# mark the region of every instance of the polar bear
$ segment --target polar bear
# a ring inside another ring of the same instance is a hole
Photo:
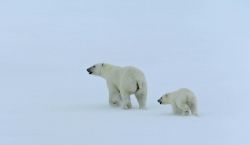
[[[193,92],[188,89],[184,88],[178,90],[173,92],[167,93],[161,97],[161,98],[157,100],[160,104],[171,104],[173,109],[174,114],[185,115],[189,115],[191,110],[192,115],[198,116],[197,108],[197,104],[196,97]]]
[[[144,109],[146,107],[147,91],[147,86],[145,77],[142,71],[134,67],[130,66],[125,67],[121,67],[109,64],[104,63],[100,63],[94,65],[87,69],[87,73],[104,78],[106,81],[109,92],[109,104],[112,106],[120,106],[124,109],[128,109],[132,108],[131,100],[130,99],[130,95],[134,94],[135,95],[138,102],[139,106],[140,109]]]

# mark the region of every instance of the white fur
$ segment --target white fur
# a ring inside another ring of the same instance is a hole
[[[130,95],[134,94],[136,97],[139,104],[139,108],[145,108],[146,104],[147,92],[147,86],[145,78],[143,72],[138,69],[134,67],[129,66],[125,67],[113,66],[115,65],[108,64],[104,63],[106,64],[97,64],[89,68],[89,71],[91,71],[93,75],[96,75],[101,77],[105,79],[107,83],[107,85],[109,92],[109,101],[110,105],[115,106],[121,106],[125,109],[128,109],[132,107],[130,99]]]
[[[198,115],[197,108],[197,102],[196,97],[193,92],[188,89],[184,88],[183,88],[176,91],[168,93],[162,96],[158,101],[159,102],[161,102],[161,104],[171,104],[173,109],[174,114],[189,115],[190,111],[193,115],[197,116]]]

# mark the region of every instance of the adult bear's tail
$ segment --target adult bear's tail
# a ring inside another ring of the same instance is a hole
[[[136,92],[140,92],[139,91],[143,89],[141,88],[143,88],[145,84],[144,85],[144,81],[140,80],[138,80],[137,83],[137,87]]]

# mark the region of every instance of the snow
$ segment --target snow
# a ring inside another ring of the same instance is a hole
[[[19,1],[11,1],[0,2],[0,98],[0,145],[134,145],[138,144],[147,145],[157,144],[192,145],[248,145],[250,141],[248,134],[250,127],[249,107],[250,95],[249,89],[250,83],[250,48],[250,36],[249,1],[204,0],[200,1],[164,1],[158,0],[152,1],[132,0],[124,1],[102,0],[84,1],[61,1],[57,0]],[[129,110],[123,110],[119,108],[113,108],[108,105],[108,94],[105,82],[102,78],[90,76],[85,69],[98,62],[106,62],[121,66],[132,65],[137,67],[144,71],[148,84],[148,98],[146,110],[139,110],[136,100],[132,95],[133,108]],[[188,87],[198,96],[198,103],[199,117],[190,116],[186,117],[172,115],[170,106],[159,105],[156,100],[163,94],[183,87]]]

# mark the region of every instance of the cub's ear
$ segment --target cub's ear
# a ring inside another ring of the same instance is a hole
[[[102,63],[102,66],[104,66],[104,63]]]

